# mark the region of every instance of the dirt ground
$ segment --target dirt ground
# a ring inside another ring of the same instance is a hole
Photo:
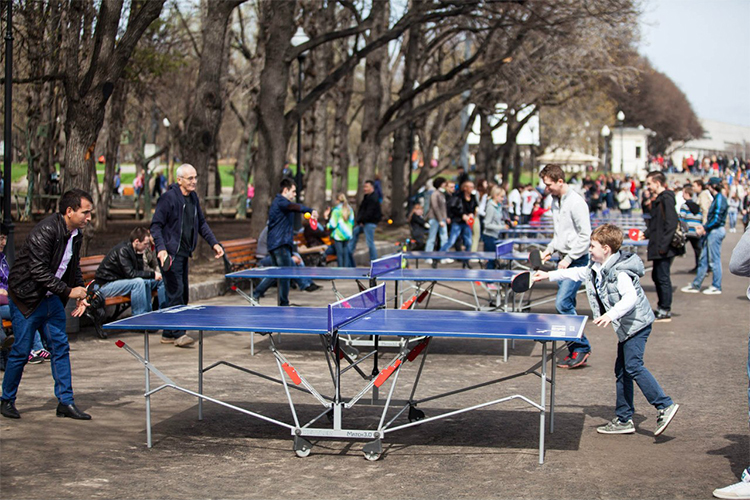
[[[363,459],[361,442],[318,440],[309,457],[296,458],[288,430],[206,402],[203,421],[197,421],[197,400],[174,390],[163,390],[153,397],[154,448],[146,448],[143,366],[113,343],[120,338],[140,352],[143,348],[142,334],[126,332],[101,341],[89,328],[71,336],[73,378],[77,404],[94,417],[89,423],[56,418],[49,363],[27,366],[17,400],[22,420],[0,419],[0,496],[5,499],[58,498],[551,498],[710,498],[712,489],[733,483],[750,461],[747,415],[746,363],[750,310],[745,293],[749,280],[729,275],[726,262],[741,234],[728,234],[724,244],[724,294],[716,297],[675,292],[673,322],[656,324],[646,350],[646,364],[669,395],[683,406],[664,435],[654,438],[656,412],[636,390],[636,435],[599,436],[594,429],[613,417],[615,394],[613,367],[616,350],[616,334],[588,323],[586,330],[594,349],[587,368],[558,372],[555,432],[548,436],[544,466],[538,464],[538,412],[517,401],[494,406],[387,435],[382,459],[372,463]],[[521,371],[541,359],[540,345],[519,341],[506,364],[502,361],[500,343],[476,340],[467,342],[443,340],[432,344],[419,392],[423,396]],[[204,393],[287,422],[292,419],[280,387],[221,365],[205,374]],[[205,364],[221,360],[272,375],[278,374],[268,339],[255,336],[256,356],[250,357],[250,337],[241,333],[208,333],[205,342]],[[197,390],[197,351],[159,344],[156,335],[151,340],[151,361],[179,385]],[[317,338],[285,334],[279,347],[300,372],[321,384],[328,371]],[[429,403],[422,408],[427,415],[519,392],[538,400],[539,378],[526,376],[478,393]],[[321,306],[334,300],[330,283],[320,283],[325,289],[312,293],[292,291],[292,303]],[[675,289],[690,282],[691,249],[687,258],[677,259],[672,269]],[[302,418],[320,413],[314,398],[296,395]],[[370,422],[378,415],[365,407],[346,422]],[[244,304],[238,296],[209,299],[206,304]],[[643,281],[651,302],[655,304],[654,285],[648,275]],[[579,295],[579,313],[590,313],[584,295]],[[352,284],[336,283],[343,294],[357,291]],[[261,303],[274,305],[273,288]],[[553,303],[534,310],[553,313]],[[410,367],[402,376],[410,381],[415,370]],[[395,397],[409,396],[404,387]],[[538,296],[552,291],[541,287]]]

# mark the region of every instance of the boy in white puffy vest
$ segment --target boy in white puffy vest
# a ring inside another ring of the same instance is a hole
[[[662,389],[656,380],[643,363],[645,345],[652,328],[655,317],[648,300],[640,284],[640,279],[644,274],[644,264],[636,254],[620,252],[623,239],[623,231],[613,224],[605,224],[592,231],[590,247],[591,263],[587,266],[547,272],[538,271],[533,281],[570,279],[584,282],[596,325],[604,328],[611,323],[618,337],[618,347],[615,367],[617,400],[614,420],[596,429],[602,434],[631,434],[636,431],[631,417],[634,413],[633,392],[633,381],[637,384],[645,397],[658,411],[654,435],[658,436],[665,430],[675,415],[679,407]]]

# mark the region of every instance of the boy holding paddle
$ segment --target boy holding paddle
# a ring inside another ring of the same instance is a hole
[[[652,328],[655,317],[648,300],[640,284],[640,279],[644,274],[644,264],[636,254],[620,252],[624,234],[620,228],[611,224],[605,224],[592,231],[590,246],[591,264],[585,267],[571,268],[548,272],[537,270],[532,281],[570,279],[584,282],[596,326],[605,327],[611,323],[618,337],[617,359],[615,363],[616,385],[616,417],[605,425],[597,428],[597,432],[604,434],[631,434],[635,432],[632,416],[634,412],[633,391],[633,381],[637,384],[649,403],[655,406],[658,412],[654,435],[658,436],[665,430],[675,415],[679,407],[663,390],[643,363],[645,345]]]

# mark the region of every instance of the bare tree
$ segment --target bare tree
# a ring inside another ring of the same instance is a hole
[[[159,15],[165,0],[131,1],[127,27],[123,33],[118,32],[124,0],[100,0],[98,13],[91,2],[71,0],[63,2],[62,43],[64,86],[67,105],[65,124],[66,137],[65,174],[63,181],[63,189],[78,188],[89,190],[97,185],[94,164],[94,148],[97,137],[104,120],[105,106],[139,39],[148,27]]]
[[[225,87],[224,83],[228,49],[227,38],[228,24],[232,11],[245,0],[219,1],[207,1],[205,13],[202,20],[202,43],[199,68],[193,99],[179,138],[179,143],[183,161],[192,164],[199,174],[197,193],[201,198],[207,195],[211,177],[217,173],[209,168],[213,164],[215,170],[217,161],[217,138],[223,115]]]

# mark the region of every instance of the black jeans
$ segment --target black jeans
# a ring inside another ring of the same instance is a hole
[[[188,267],[189,257],[175,256],[169,270],[163,272],[163,279],[165,283],[167,302],[168,307],[188,304],[189,296]],[[170,330],[164,330],[162,336],[169,338],[178,338],[186,334],[186,331]]]
[[[657,306],[660,310],[671,311],[672,297],[673,293],[670,272],[673,258],[665,258],[663,259],[656,259],[652,260],[653,267],[652,276],[656,289],[658,299]]]

